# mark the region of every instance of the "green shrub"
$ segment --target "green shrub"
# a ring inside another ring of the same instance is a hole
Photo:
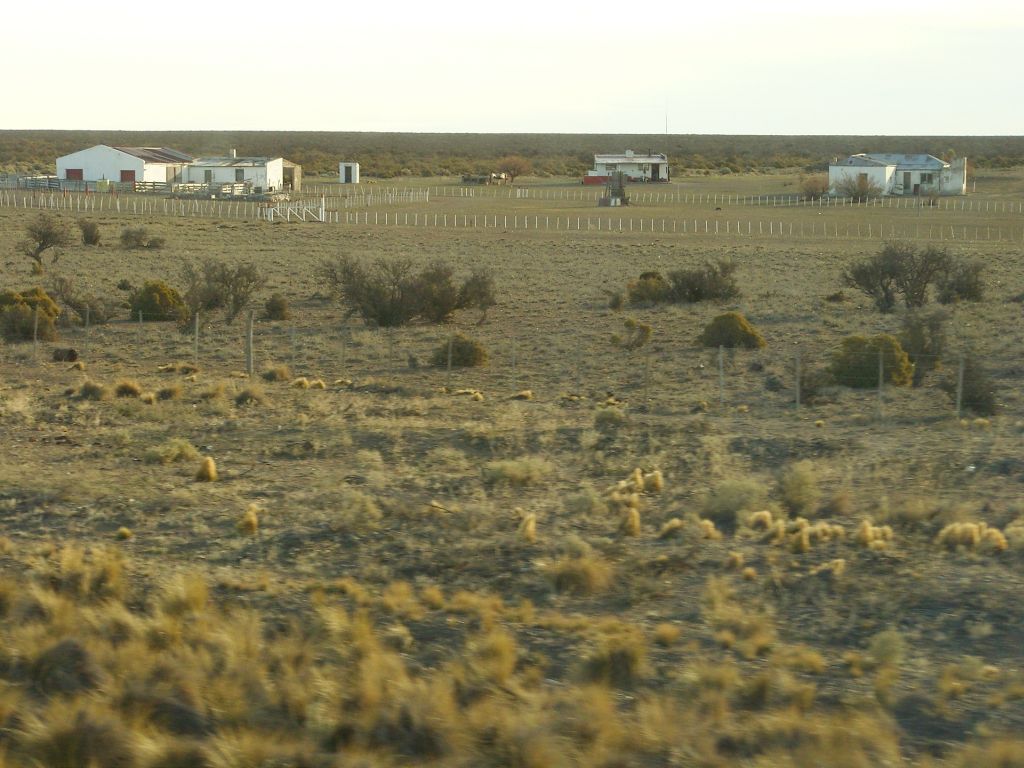
[[[988,416],[995,415],[998,411],[998,404],[996,398],[996,387],[985,369],[976,357],[969,355],[963,359],[963,387],[961,397],[961,407],[980,416]],[[955,404],[957,394],[959,371],[957,368],[940,386]]]
[[[977,302],[983,299],[984,289],[981,276],[984,266],[981,262],[958,262],[952,265],[937,281],[937,297],[939,302],[945,304],[957,303],[961,301],[972,301]]]
[[[815,511],[821,496],[817,475],[813,462],[806,460],[801,460],[788,465],[779,473],[778,488],[783,505],[792,513],[798,515],[810,515]]]
[[[728,312],[714,318],[706,327],[698,339],[699,343],[705,347],[720,347],[755,349],[759,349],[766,346],[764,339],[753,325],[741,314],[737,312]]]
[[[264,309],[263,318],[267,320],[276,321],[283,321],[292,318],[287,299],[279,293],[275,293],[264,303]]]
[[[161,280],[147,282],[131,296],[130,309],[132,318],[137,319],[141,311],[143,321],[157,321],[178,320],[187,312],[185,304],[179,293],[174,289]]]
[[[736,298],[741,294],[735,279],[736,263],[728,260],[719,260],[715,263],[707,262],[703,266],[692,269],[669,272],[668,280],[671,286],[672,301],[691,303],[708,300],[724,300]]]
[[[855,388],[870,388],[877,387],[879,383],[879,359],[881,354],[882,364],[882,382],[904,387],[912,382],[913,368],[908,356],[896,338],[888,334],[880,334],[872,337],[850,336],[843,340],[840,347],[833,355],[830,370],[837,384]]]
[[[434,350],[431,359],[432,365],[439,367],[447,367],[449,362],[449,349],[452,367],[473,367],[485,365],[488,359],[487,351],[480,343],[457,332],[450,340],[443,343]]]

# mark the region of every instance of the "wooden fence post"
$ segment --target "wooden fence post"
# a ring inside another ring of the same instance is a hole
[[[246,373],[251,377],[254,373],[254,362],[253,335],[255,312],[251,310],[248,315],[245,339]]]

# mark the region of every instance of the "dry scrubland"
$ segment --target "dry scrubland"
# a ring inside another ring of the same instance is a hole
[[[876,393],[836,389],[798,411],[793,406],[793,355],[819,366],[844,335],[898,331],[901,314],[880,315],[862,295],[830,303],[845,265],[877,251],[880,242],[392,229],[154,218],[144,225],[168,244],[163,250],[128,252],[113,245],[131,218],[103,216],[104,246],[67,248],[58,265],[98,295],[114,296],[118,280],[177,279],[182,259],[254,258],[291,305],[295,320],[257,325],[257,372],[288,365],[276,381],[243,377],[242,327],[207,318],[197,371],[191,368],[192,342],[168,324],[116,322],[103,327],[62,329],[63,342],[83,351],[82,367],[50,362],[50,345],[0,347],[0,765],[103,766],[613,766],[1024,765],[1024,608],[1023,405],[1020,398],[1022,256],[1020,243],[950,244],[951,253],[984,259],[987,301],[953,307],[950,348],[977,353],[1000,386],[998,416],[958,421],[937,382],[951,373],[948,362],[918,389],[887,388],[880,412]],[[371,331],[326,298],[313,273],[319,260],[341,252],[493,267],[500,302],[480,325],[476,311],[459,314],[452,325]],[[735,258],[742,297],[727,303],[608,309],[608,295],[645,270],[693,266],[720,255]],[[708,320],[731,308],[741,310],[765,336],[766,348],[726,355],[721,393],[716,355],[695,345]],[[36,280],[14,247],[31,212],[0,210],[0,288],[29,288]],[[492,354],[489,367],[448,373],[426,363],[454,328],[480,340]],[[609,343],[628,316],[652,327],[651,343],[630,353]],[[433,200],[426,210],[471,212],[496,202]],[[204,458],[214,460],[215,481],[196,479]]]

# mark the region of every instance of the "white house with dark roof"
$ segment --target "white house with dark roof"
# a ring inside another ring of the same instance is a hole
[[[864,188],[876,187],[885,195],[964,195],[967,190],[967,158],[957,158],[951,162],[926,154],[872,153],[859,153],[840,159],[836,159],[829,165],[829,186],[831,194],[840,194],[843,187]]]
[[[185,169],[185,182],[215,185],[242,183],[249,184],[256,193],[281,191],[284,186],[284,158],[250,157],[238,157],[233,150],[231,156],[195,158]]]
[[[109,182],[124,183],[147,182],[167,183],[181,181],[183,168],[193,159],[190,155],[167,148],[143,147],[116,147],[105,145],[98,145],[57,158],[57,177],[62,182],[81,183]]]
[[[628,149],[622,154],[594,154],[594,166],[583,179],[583,184],[606,184],[612,173],[621,172],[625,175],[627,181],[636,182],[666,182],[670,180],[670,173],[667,155],[649,152],[640,154]]]

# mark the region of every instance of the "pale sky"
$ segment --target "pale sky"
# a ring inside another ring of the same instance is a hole
[[[986,135],[1024,133],[1024,4],[1018,0],[817,0],[737,0],[649,3],[520,0],[502,4],[456,0],[374,3],[352,1],[226,4],[203,2],[20,2],[9,3],[4,13],[1,129],[277,130],[459,132],[664,133],[669,133]]]

